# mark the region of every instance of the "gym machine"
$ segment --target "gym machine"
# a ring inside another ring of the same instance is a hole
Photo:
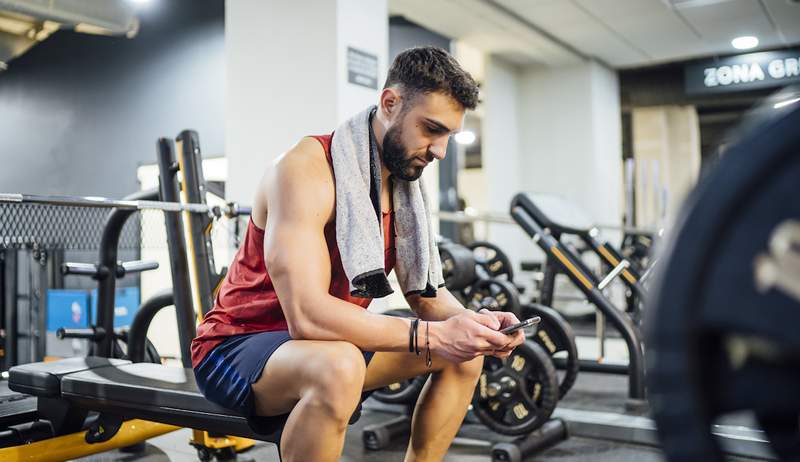
[[[99,413],[94,423],[82,436],[88,444],[98,444],[99,451],[111,448],[103,445],[134,422],[141,427],[142,423],[128,419],[144,419],[165,424],[158,427],[169,432],[178,426],[202,429],[221,435],[234,435],[274,442],[279,441],[280,427],[253,429],[245,417],[207,401],[198,390],[191,367],[179,368],[150,363],[139,363],[112,358],[112,344],[113,321],[115,277],[121,273],[145,269],[143,262],[117,264],[116,257],[120,234],[127,219],[137,210],[155,208],[173,215],[183,211],[198,214],[232,213],[233,207],[215,208],[199,203],[156,202],[157,193],[152,192],[122,201],[103,200],[95,198],[71,198],[10,194],[0,195],[0,200],[11,202],[59,204],[111,208],[102,237],[99,264],[72,268],[93,275],[98,281],[98,325],[89,332],[64,332],[66,336],[84,334],[94,343],[94,356],[50,362],[21,365],[11,369],[8,382],[11,390],[37,396],[39,415],[53,427],[53,436],[81,433],[89,411]],[[143,307],[141,313],[151,316],[169,302],[175,303],[179,319],[184,319],[191,330],[180,329],[182,348],[188,353],[188,344],[192,337],[195,316],[191,301],[190,285],[175,279],[175,298],[170,300],[169,294],[157,297],[150,307]],[[143,321],[134,325],[128,340],[132,354],[141,359],[147,322]],[[179,245],[170,251],[174,272],[180,268]],[[41,436],[28,431],[26,441],[41,441]],[[27,445],[26,451],[38,451],[42,448],[35,443]],[[199,154],[199,147],[191,143],[191,153]],[[159,141],[160,150],[170,144]],[[249,213],[244,208],[235,213]],[[190,358],[185,352],[184,360]],[[46,434],[43,443],[49,439]]]

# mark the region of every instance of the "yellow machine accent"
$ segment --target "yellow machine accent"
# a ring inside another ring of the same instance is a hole
[[[222,436],[216,437],[210,436],[208,432],[200,430],[193,430],[192,443],[201,445],[209,448],[216,449],[224,448],[233,446],[238,453],[255,445],[255,441],[251,439],[247,438],[231,436]]]
[[[55,462],[73,459],[132,445],[148,439],[180,429],[181,427],[136,419],[125,421],[116,436],[106,442],[93,444],[85,443],[85,432],[79,432],[22,445],[0,449],[0,461],[17,462],[33,461],[40,462]]]
[[[556,246],[552,246],[551,249],[552,253],[564,264],[567,269],[575,275],[587,289],[591,290],[593,287],[592,283],[588,280],[584,274],[573,265],[571,261],[564,256]]]
[[[606,258],[608,262],[612,267],[616,267],[620,262],[603,246],[599,246],[598,249],[601,254]],[[622,274],[631,284],[636,283],[636,278],[626,269],[622,271]]]

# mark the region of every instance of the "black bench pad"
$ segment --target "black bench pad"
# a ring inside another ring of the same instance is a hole
[[[278,437],[277,428],[258,428],[264,433],[255,433],[245,417],[209,401],[199,391],[191,368],[173,367],[149,363],[136,363],[88,370],[64,376],[61,383],[61,393],[65,399],[92,410],[102,411],[130,418],[141,418],[180,426],[197,428],[214,432],[276,442]]]
[[[591,219],[582,209],[575,204],[557,195],[542,193],[526,193],[516,196],[520,204],[542,228],[549,228],[553,233],[579,235],[589,233],[593,226]]]
[[[64,376],[74,373],[96,368],[116,365],[131,364],[127,360],[91,357],[79,357],[49,362],[39,362],[15,366],[9,370],[9,376],[8,387],[14,391],[42,397],[60,397],[61,381]]]

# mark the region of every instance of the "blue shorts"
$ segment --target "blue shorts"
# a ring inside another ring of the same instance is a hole
[[[287,331],[274,331],[231,336],[212,350],[207,355],[194,370],[196,381],[200,390],[208,400],[232,410],[246,417],[252,429],[257,433],[268,434],[280,428],[284,424],[288,414],[267,417],[255,415],[255,403],[251,385],[259,379],[264,368],[271,355],[284,343],[292,339]],[[363,352],[366,364],[369,364],[375,352]],[[366,391],[362,396],[362,402],[371,393]],[[360,409],[360,405],[353,417],[357,418]]]

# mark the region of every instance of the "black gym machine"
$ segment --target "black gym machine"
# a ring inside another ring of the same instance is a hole
[[[584,295],[620,333],[627,346],[629,358],[628,366],[610,365],[595,361],[580,360],[580,369],[598,372],[625,373],[629,378],[628,395],[630,406],[637,408],[646,408],[644,374],[644,351],[640,332],[632,317],[623,310],[618,309],[602,291],[616,278],[622,274],[625,281],[632,275],[629,263],[625,259],[619,261],[601,281],[570,248],[561,242],[562,235],[571,234],[580,236],[591,246],[603,247],[593,239],[590,226],[563,212],[563,205],[528,193],[520,193],[513,198],[510,208],[512,217],[532,239],[547,255],[545,266],[545,278],[542,283],[541,302],[545,304],[552,303],[555,275],[560,272],[567,275],[572,282]],[[644,295],[644,291],[635,282],[631,285]],[[554,206],[544,208],[543,203]]]
[[[168,139],[158,140],[161,190],[141,191],[121,201],[24,195],[5,195],[6,201],[111,208],[102,233],[98,264],[64,264],[61,269],[66,273],[91,276],[98,284],[98,324],[88,329],[61,329],[60,338],[82,338],[92,342],[92,356],[21,365],[10,369],[8,384],[12,390],[37,396],[35,421],[13,427],[3,450],[21,458],[55,444],[66,445],[59,438],[69,438],[69,444],[95,446],[78,448],[69,457],[107,450],[121,445],[107,444],[115,436],[129,444],[184,426],[213,432],[194,431],[192,443],[202,459],[234,457],[236,451],[253,445],[249,437],[277,442],[280,434],[277,428],[253,430],[245,419],[207,401],[197,390],[190,363],[189,346],[194,335],[195,315],[193,296],[198,300],[198,317],[210,310],[213,290],[223,275],[214,271],[209,234],[213,216],[249,214],[249,209],[234,206],[214,207],[205,206],[199,144],[196,133],[185,130],[178,138],[179,155],[176,160],[174,143]],[[125,275],[158,267],[154,262],[117,262],[117,249],[124,224],[138,209],[159,208],[165,212],[173,285],[173,290],[155,295],[142,305],[128,333],[115,332],[113,326],[115,280]],[[178,368],[143,362],[149,349],[146,333],[153,316],[161,309],[172,304],[176,307],[184,368]],[[187,213],[192,246],[185,246],[180,212]],[[114,359],[120,354],[115,348],[119,336],[128,343],[128,359]],[[176,173],[181,170],[184,179],[179,190]],[[187,264],[187,249],[193,257],[194,269]],[[134,438],[129,437],[132,427],[140,429]],[[160,422],[167,425],[156,424],[133,418]],[[177,201],[180,190],[185,203]],[[222,437],[238,434],[246,438]],[[166,202],[153,202],[159,199],[170,199]],[[199,275],[192,282],[190,274]]]

